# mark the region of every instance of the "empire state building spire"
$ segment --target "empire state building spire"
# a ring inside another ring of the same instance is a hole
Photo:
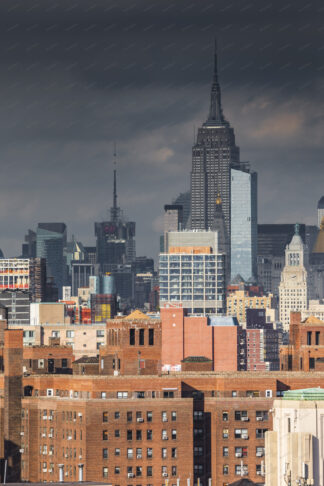
[[[204,126],[217,126],[224,125],[228,126],[228,122],[225,120],[222,109],[221,102],[221,94],[220,87],[218,79],[218,74],[217,51],[217,42],[215,38],[214,57],[214,61],[213,80],[211,90],[210,108],[209,115],[207,120],[204,124]]]

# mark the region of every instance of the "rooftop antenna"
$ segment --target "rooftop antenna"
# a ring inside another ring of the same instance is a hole
[[[114,150],[113,154],[114,166],[113,176],[114,174],[113,191],[113,206],[111,210],[112,221],[116,223],[118,218],[117,196],[117,154],[116,143],[114,140]]]

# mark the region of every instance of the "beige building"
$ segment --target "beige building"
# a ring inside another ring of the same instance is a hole
[[[307,485],[324,486],[324,450],[323,446],[324,440],[324,389],[314,388],[315,389],[290,390],[284,393],[283,399],[274,401],[273,410],[273,431],[266,432],[265,439],[265,458],[266,486],[290,486],[295,485],[303,486]]]
[[[36,326],[48,323],[52,324],[57,323],[70,322],[70,318],[66,312],[66,307],[64,303],[54,303],[51,302],[47,303],[30,303],[30,323],[32,326]]]
[[[9,325],[10,329],[24,329],[23,338],[24,346],[43,345],[50,345],[50,338],[60,338],[60,345],[68,345],[72,346],[74,355],[76,359],[80,358],[82,356],[95,356],[99,355],[99,347],[106,344],[106,323],[88,324],[61,324],[44,324],[40,326],[34,326],[28,325],[24,326],[16,325]]]
[[[301,314],[302,320],[304,320],[312,316],[316,317],[321,320],[324,321],[324,300],[310,300],[307,309],[302,310]]]
[[[299,225],[296,225],[295,233],[290,243],[286,246],[285,253],[285,266],[281,274],[281,281],[279,287],[279,319],[282,324],[285,331],[289,332],[290,314],[291,311],[302,311],[308,308],[308,296],[307,273],[305,266],[305,256],[304,245],[299,233]]]
[[[239,323],[244,325],[246,322],[246,309],[272,309],[273,305],[273,294],[264,295],[260,296],[250,296],[248,291],[242,290],[236,290],[227,296],[226,302],[227,308],[227,315],[237,317]],[[273,313],[270,312],[269,315],[274,316],[275,311],[273,309]]]

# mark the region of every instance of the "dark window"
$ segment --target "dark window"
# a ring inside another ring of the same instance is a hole
[[[312,343],[312,333],[313,332],[309,331],[307,333],[307,345],[311,345]]]
[[[315,338],[315,344],[318,345],[320,344],[320,331],[316,331]]]
[[[153,436],[152,430],[147,430],[147,440],[152,440]]]
[[[131,345],[135,345],[135,329],[130,329],[129,332],[129,344]]]
[[[292,369],[292,355],[289,354],[288,357],[288,370],[291,371]]]
[[[152,466],[147,466],[147,476],[152,476]]]
[[[148,411],[147,414],[147,422],[152,422],[152,411]]]
[[[132,440],[132,430],[127,430],[127,440]]]
[[[163,394],[163,398],[174,398],[174,392],[172,391],[164,391]]]
[[[140,430],[136,430],[136,440],[142,440],[142,431]]]
[[[104,422],[108,422],[108,412],[103,412],[103,417],[102,421]]]
[[[140,329],[139,332],[139,345],[144,345],[144,329]]]
[[[154,345],[154,329],[149,329],[149,345],[152,346]]]
[[[115,437],[118,438],[120,437],[120,431],[121,430],[117,429],[115,431]]]
[[[108,449],[106,448],[105,447],[102,451],[102,457],[105,459],[109,458],[108,457]]]
[[[315,369],[315,358],[311,357],[309,359],[309,369]]]
[[[102,433],[102,439],[104,440],[108,440],[108,431],[106,430],[105,429]]]
[[[132,412],[127,412],[127,422],[132,422]]]
[[[62,368],[67,368],[68,364],[68,362],[66,358],[63,358],[62,361]]]
[[[116,411],[118,412],[115,412],[114,417],[115,415],[115,419],[119,419],[120,417],[120,412]]]

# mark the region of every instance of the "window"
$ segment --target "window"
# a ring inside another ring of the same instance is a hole
[[[315,344],[318,345],[320,344],[320,331],[316,331],[315,336]]]
[[[307,333],[307,345],[311,345],[312,343],[312,333],[313,332],[309,331]]]
[[[161,450],[162,454],[162,458],[165,459],[167,458],[167,448],[162,448],[162,452]]]
[[[246,457],[248,453],[247,448],[248,447],[235,447],[235,457]]]
[[[272,397],[272,390],[266,390],[266,392],[265,396],[268,397]]]
[[[167,413],[166,411],[162,411],[162,422],[166,422],[168,421],[167,417]]]
[[[223,475],[228,475],[229,473],[229,467],[226,463],[224,466],[223,464]]]
[[[171,434],[171,436],[172,440],[176,440],[177,438],[177,431],[176,429],[172,429]]]
[[[256,438],[259,439],[264,439],[265,437],[265,431],[266,433],[267,429],[256,429]]]
[[[260,447],[256,447],[256,456],[259,457],[263,457],[264,455],[264,447],[258,446]]]
[[[60,336],[60,331],[58,331],[52,330],[51,337],[55,338],[59,338]]]
[[[120,448],[115,448],[115,456],[120,456]]]
[[[120,412],[118,411],[114,413],[114,417],[115,419],[119,419],[120,417]]]
[[[237,397],[237,391],[232,391],[232,397]]]
[[[136,451],[136,458],[138,459],[142,459],[142,448],[137,448]]]
[[[259,421],[268,420],[268,412],[266,411],[256,411],[256,420]]]
[[[177,474],[177,468],[176,466],[172,466],[171,471],[172,476],[176,476]]]
[[[315,359],[314,357],[310,357],[309,360],[309,369],[315,369]]]
[[[107,430],[103,430],[102,435],[102,440],[106,440],[104,441],[108,440],[108,432]]]
[[[144,329],[139,329],[139,345],[143,346],[144,344]]]
[[[53,389],[47,389],[47,395],[48,397],[53,396]]]
[[[66,333],[66,337],[69,338],[74,338],[74,330],[67,330]]]
[[[102,476],[103,474],[103,478],[108,478],[108,467],[103,467],[102,472],[103,470]]]
[[[163,394],[163,398],[174,398],[174,391],[164,391]]]
[[[115,429],[114,433],[115,437],[116,438],[120,438],[120,430],[119,429]]]
[[[44,359],[39,359],[38,362],[38,367],[39,369],[43,369],[44,367]]]
[[[128,448],[127,451],[127,458],[129,459],[133,459],[133,448]]]
[[[255,397],[259,397],[260,396],[260,392],[257,390],[249,390],[247,391],[246,392],[246,396],[251,398]]]
[[[234,431],[234,435],[236,439],[240,439],[240,438],[244,439],[248,439],[248,430],[246,429],[235,429]]]
[[[195,446],[194,449],[194,456],[202,456],[203,454],[203,447],[199,446]]]
[[[227,411],[223,411],[222,414],[222,420],[224,421],[228,421],[229,417],[229,415]]]
[[[171,448],[171,457],[173,458],[177,458],[177,448]]]
[[[149,329],[149,345],[152,346],[154,345],[154,329]]]
[[[249,419],[248,420],[248,415],[247,411],[235,411],[235,420],[244,421],[248,421]]]
[[[224,439],[228,439],[229,435],[229,429],[223,429],[223,433],[222,435]]]
[[[128,411],[130,412],[127,412],[127,422],[132,422],[132,412]]]
[[[227,447],[223,447],[223,457],[228,457],[229,453],[229,448]]]
[[[136,433],[136,440],[142,440],[142,430],[138,430],[137,428]]]
[[[103,459],[107,459],[108,457],[108,450],[109,449],[106,448],[102,449],[102,455]]]
[[[101,392],[101,398],[104,399],[106,398],[106,392]]]
[[[145,397],[145,392],[143,391],[136,391],[135,394],[136,394],[136,398],[140,399],[144,399]]]
[[[117,398],[120,399],[127,399],[128,397],[128,392],[126,391],[121,391],[117,392]]]
[[[162,476],[167,476],[168,475],[167,470],[167,466],[162,466]]]
[[[152,420],[153,416],[152,411],[148,411],[147,414],[147,422],[152,422]]]
[[[177,413],[176,411],[172,411],[171,414],[171,419],[172,421],[176,421],[177,419]]]
[[[96,336],[97,338],[104,337],[104,330],[97,330],[96,332]]]
[[[140,466],[136,466],[136,476],[138,477],[142,476],[142,467]]]
[[[130,329],[129,332],[129,343],[131,346],[135,345],[135,329]]]
[[[152,440],[153,438],[153,434],[152,430],[147,430],[147,440]]]
[[[108,422],[108,412],[103,412],[103,414],[102,421],[105,422],[103,423]]]
[[[162,440],[168,440],[167,430],[165,429],[163,429],[162,432]]]
[[[147,458],[152,458],[153,456],[153,449],[151,448],[147,448]]]
[[[132,430],[127,430],[127,440],[132,440]]]
[[[115,466],[115,467],[114,471],[115,475],[120,474],[120,467],[119,466]]]
[[[152,466],[147,466],[147,476],[150,477],[151,477],[153,473],[152,470]]]
[[[203,411],[194,411],[194,420],[203,420]]]

